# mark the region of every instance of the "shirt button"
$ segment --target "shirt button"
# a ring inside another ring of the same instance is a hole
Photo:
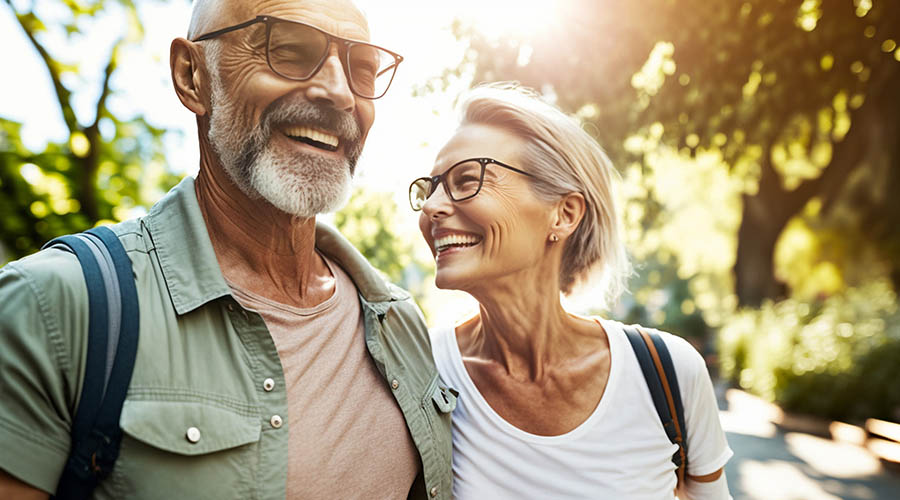
[[[189,427],[186,432],[186,437],[188,441],[192,443],[196,443],[200,440],[201,434],[198,428],[194,427]]]
[[[266,392],[269,392],[273,390],[275,386],[275,381],[271,378],[266,378],[263,383],[263,387]]]
[[[270,423],[272,427],[277,429],[281,427],[283,423],[282,417],[278,415],[273,415],[270,419]]]
[[[391,383],[391,385],[392,389],[396,390],[399,386],[399,384],[398,380],[394,379],[393,379]]]
[[[438,492],[438,488],[439,487],[435,486],[431,488],[429,493],[431,497],[436,497]]]

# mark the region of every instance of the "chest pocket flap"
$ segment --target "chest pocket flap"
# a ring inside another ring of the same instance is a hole
[[[120,425],[124,432],[134,439],[154,447],[173,453],[184,455],[196,455],[216,452],[259,441],[261,432],[259,420],[254,417],[242,415],[232,411],[203,403],[174,401],[125,401],[120,419]]]
[[[432,400],[436,408],[442,413],[451,413],[456,408],[458,392],[454,389],[443,386],[440,382],[434,384],[432,392]]]

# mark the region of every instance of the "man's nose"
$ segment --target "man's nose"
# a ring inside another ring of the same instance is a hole
[[[327,57],[322,66],[310,81],[307,91],[307,95],[310,101],[326,102],[335,108],[351,112],[355,106],[355,97],[350,88],[350,84],[346,74],[339,54],[336,47],[332,47],[332,51]]]

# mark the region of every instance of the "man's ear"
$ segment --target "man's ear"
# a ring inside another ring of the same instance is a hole
[[[175,90],[182,104],[198,116],[203,116],[208,113],[207,102],[204,98],[205,73],[202,69],[201,56],[195,44],[185,39],[180,37],[173,40],[170,47],[170,66],[172,79]]]
[[[575,232],[584,216],[586,209],[586,204],[583,194],[576,192],[565,195],[556,205],[555,212],[551,223],[551,231],[559,236],[559,238],[564,240]]]

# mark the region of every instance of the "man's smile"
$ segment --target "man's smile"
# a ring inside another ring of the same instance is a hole
[[[305,126],[289,126],[283,129],[284,135],[295,141],[304,143],[330,152],[334,152],[338,149],[339,139],[337,136]]]

